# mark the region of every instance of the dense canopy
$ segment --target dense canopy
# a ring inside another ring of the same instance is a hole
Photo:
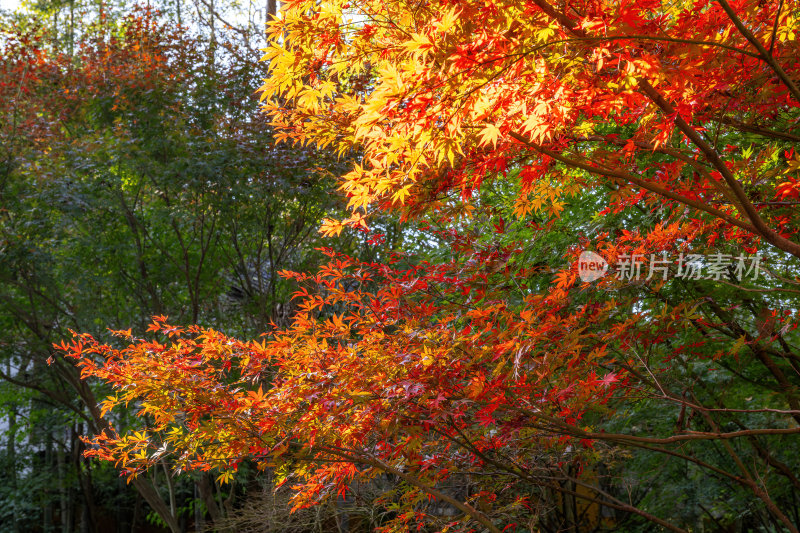
[[[295,283],[291,319],[274,321],[257,340],[241,341],[212,321],[157,315],[147,331],[115,331],[112,340],[84,333],[57,344],[62,360],[112,388],[101,413],[133,408],[140,417],[133,426],[100,426],[86,455],[112,461],[131,481],[158,467],[178,472],[215,470],[218,482],[231,482],[252,466],[293,489],[295,511],[337,500],[374,530],[574,531],[727,528],[798,530],[800,399],[799,277],[800,59],[797,3],[783,0],[611,1],[296,0],[284,3],[270,26],[260,98],[277,146],[338,155],[342,168],[330,165],[345,214],[326,211],[320,233],[331,238],[326,263],[313,270],[282,265],[282,283]],[[305,193],[279,195],[289,217]],[[347,238],[363,239],[363,247],[346,249]]]

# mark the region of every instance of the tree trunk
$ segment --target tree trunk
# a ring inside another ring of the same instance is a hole
[[[16,405],[12,403],[9,407],[8,414],[8,425],[7,456],[9,467],[10,488],[13,495],[15,501],[18,494],[17,489],[18,481],[17,476],[16,445],[15,447],[16,433]],[[11,529],[12,533],[20,533],[18,513],[18,506],[13,504],[13,509]],[[8,363],[8,372],[11,373],[10,360]]]
[[[68,523],[69,507],[70,502],[68,500],[66,476],[65,457],[65,452],[64,448],[69,440],[69,435],[64,435],[65,441],[64,446],[59,445],[56,451],[57,470],[58,476],[59,510],[59,518],[62,533],[70,533],[70,528]]]
[[[69,55],[71,59],[73,57],[74,47],[74,0],[70,0],[69,7],[70,11],[69,30]]]
[[[195,481],[193,485],[194,495],[194,512],[195,532],[202,532],[205,526],[204,521],[204,516],[203,509],[201,503],[202,500],[198,481]]]

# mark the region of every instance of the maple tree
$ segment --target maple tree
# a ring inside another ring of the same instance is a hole
[[[399,253],[371,263],[329,251],[330,261],[315,274],[283,273],[299,283],[299,310],[291,325],[259,341],[243,342],[208,328],[172,326],[160,315],[151,326],[155,341],[118,331],[128,347],[104,344],[85,334],[59,348],[91,375],[115,386],[103,409],[135,402],[147,424],[140,432],[98,434],[90,454],[114,462],[132,478],[168,455],[177,469],[218,469],[224,482],[246,458],[295,482],[297,509],[346,492],[351,482],[389,477],[399,483],[380,502],[397,513],[383,528],[403,530],[416,522],[447,528],[569,527],[578,530],[590,504],[616,510],[616,518],[686,532],[695,521],[656,501],[663,488],[641,488],[663,472],[632,469],[619,462],[645,465],[657,458],[690,479],[699,471],[714,492],[690,503],[717,524],[729,520],[735,501],[763,523],[797,532],[797,433],[800,420],[797,287],[798,231],[798,76],[797,5],[783,1],[603,2],[318,2],[288,1],[272,25],[262,100],[279,138],[361,157],[339,183],[352,214],[346,220],[326,220],[322,233],[335,236],[349,226],[364,230],[386,210],[399,213],[431,242],[442,243],[427,261]],[[761,280],[744,280],[723,269],[714,277],[665,278],[683,265],[668,261],[664,278],[609,276],[591,285],[578,279],[577,256],[584,249],[596,250],[612,267],[644,255],[727,257],[758,254],[766,260]],[[425,498],[443,500],[461,514],[450,522],[426,512]],[[456,478],[473,488],[461,498],[441,487]]]
[[[781,3],[738,2],[734,11],[726,1],[673,3],[587,2],[551,6],[545,2],[431,3],[412,10],[405,3],[329,2],[309,13],[310,4],[292,1],[285,6],[283,18],[272,27],[277,37],[265,55],[272,68],[264,86],[265,108],[286,137],[302,142],[311,141],[343,152],[357,146],[363,150],[364,164],[342,178],[354,211],[374,205],[436,208],[426,201],[453,189],[465,197],[483,181],[518,166],[521,188],[516,213],[522,217],[546,204],[557,211],[560,197],[580,187],[609,181],[620,184],[620,195],[654,193],[716,217],[732,231],[753,234],[797,256],[800,249],[790,238],[794,228],[783,228],[788,207],[770,201],[797,197],[793,182],[781,178],[786,166],[768,174],[763,167],[777,150],[774,142],[795,143],[791,120],[800,93],[796,85],[796,12]],[[731,132],[743,131],[759,136],[758,151],[724,162],[717,145]],[[592,181],[567,175],[565,168],[595,175]],[[744,186],[768,190],[755,202]],[[551,200],[546,202],[540,189],[545,187]]]
[[[341,168],[332,158],[303,149],[271,146],[271,133],[252,96],[265,72],[255,52],[217,28],[215,63],[208,36],[174,25],[166,14],[143,8],[120,14],[121,6],[104,3],[105,20],[94,18],[96,3],[75,2],[48,4],[57,14],[0,14],[0,306],[0,326],[6,332],[0,346],[0,530],[18,531],[63,529],[97,531],[106,519],[137,528],[151,520],[177,531],[186,521],[199,527],[228,515],[227,507],[243,498],[241,486],[216,488],[209,474],[177,477],[165,468],[125,486],[110,465],[82,457],[81,434],[99,432],[105,425],[96,406],[109,390],[102,385],[81,381],[75,367],[58,358],[48,367],[55,341],[69,336],[69,328],[104,335],[107,324],[145,329],[153,312],[162,312],[184,321],[212,323],[240,336],[256,335],[272,321],[284,324],[291,312],[291,284],[276,274],[282,268],[306,268],[319,262],[317,224],[332,204],[325,181],[311,165]],[[120,409],[110,417],[119,427],[127,427],[134,410]],[[219,507],[213,507],[214,495],[225,492]],[[344,250],[360,245],[342,240]],[[251,61],[232,62],[244,53]],[[74,24],[68,20],[74,6]]]

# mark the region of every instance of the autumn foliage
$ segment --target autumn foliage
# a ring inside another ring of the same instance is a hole
[[[800,489],[796,454],[800,420],[798,328],[798,132],[800,71],[796,4],[781,1],[589,2],[318,2],[288,1],[270,28],[272,41],[264,56],[271,69],[262,89],[264,108],[282,140],[319,146],[358,160],[338,185],[350,208],[348,219],[326,221],[321,232],[364,231],[385,212],[400,212],[407,228],[437,249],[427,259],[389,250],[375,263],[326,251],[331,260],[314,274],[283,273],[298,283],[297,310],[291,326],[246,343],[207,328],[172,326],[158,316],[151,327],[155,341],[117,331],[129,346],[120,349],[81,335],[60,347],[90,376],[98,377],[116,390],[102,406],[138,404],[145,428],[127,434],[110,430],[93,438],[92,455],[114,461],[131,477],[168,455],[177,470],[218,469],[220,482],[229,480],[242,460],[252,461],[296,485],[298,509],[347,491],[353,480],[393,479],[398,485],[378,503],[396,512],[383,528],[505,528],[612,527],[628,520],[683,532],[693,521],[658,502],[660,488],[644,489],[645,480],[672,472],[701,472],[711,489],[696,497],[708,518],[721,523],[730,518],[729,502],[748,507],[765,522],[797,532],[791,497]],[[595,250],[615,269],[628,257],[670,257],[663,277],[610,275],[592,284],[578,278],[577,257],[585,249]],[[762,257],[762,277],[745,280],[724,269],[717,276],[676,279],[681,257]],[[612,509],[614,524],[591,523],[566,510],[567,499]],[[425,512],[425,499],[444,501],[458,512],[452,520]],[[454,478],[471,487],[462,498],[441,487]]]
[[[785,227],[786,207],[763,204],[793,194],[779,167],[767,178],[762,168],[775,151],[774,141],[797,141],[788,131],[800,93],[797,87],[796,13],[787,7],[778,13],[778,5],[739,1],[734,8],[723,2],[585,2],[550,5],[543,1],[492,3],[448,2],[423,4],[412,10],[405,2],[329,2],[317,11],[304,2],[287,2],[282,20],[272,26],[277,38],[264,56],[273,69],[264,86],[265,109],[289,139],[332,147],[343,153],[356,147],[363,151],[363,163],[341,179],[356,223],[369,206],[436,209],[450,190],[465,199],[486,180],[516,170],[520,189],[514,212],[521,218],[542,208],[557,213],[574,190],[619,183],[612,207],[628,205],[645,197],[674,200],[723,221],[730,236],[752,233],[798,256],[798,247],[787,238],[797,229]],[[721,157],[727,135],[744,131],[763,136],[748,157]],[[765,193],[758,203],[744,191],[745,184]],[[761,179],[741,182],[744,174]]]

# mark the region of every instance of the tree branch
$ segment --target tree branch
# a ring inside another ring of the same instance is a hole
[[[794,97],[795,101],[800,102],[800,90],[782,68],[771,53],[767,51],[757,38],[747,29],[726,0],[717,0],[722,8],[740,32],[758,51],[761,59],[768,64]]]

